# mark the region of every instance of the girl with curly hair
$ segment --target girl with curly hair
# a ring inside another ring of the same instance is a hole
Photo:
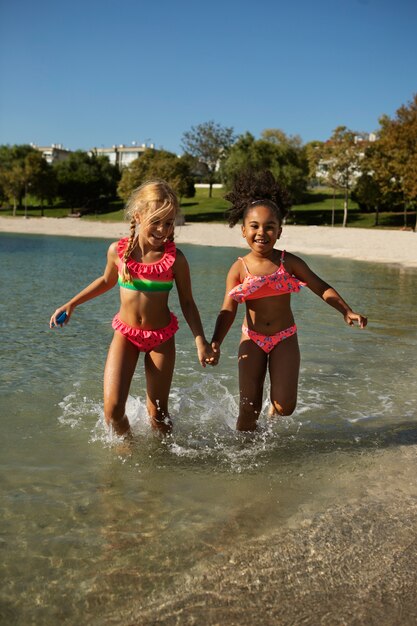
[[[216,354],[215,363],[219,358],[221,345],[235,318],[239,303],[245,303],[246,309],[238,355],[240,402],[236,429],[243,431],[255,431],[262,405],[264,380],[268,369],[270,380],[271,416],[284,416],[292,414],[296,406],[300,359],[296,326],[290,304],[291,294],[298,293],[304,285],[342,314],[346,323],[364,328],[368,322],[366,317],[353,311],[334,288],[317,276],[302,259],[274,246],[281,236],[283,221],[290,205],[289,197],[269,171],[243,173],[235,179],[233,190],[224,197],[233,204],[228,211],[229,226],[232,227],[242,218],[242,234],[251,250],[248,254],[234,262],[227,275],[224,301],[216,322],[211,344]]]
[[[50,327],[68,323],[75,308],[81,304],[106,292],[118,284],[120,288],[120,309],[113,319],[112,326],[115,332],[109,349],[104,375],[104,413],[106,422],[120,436],[130,434],[130,426],[125,410],[129,390],[140,352],[144,352],[144,360],[147,390],[147,406],[152,428],[165,434],[170,431],[172,424],[168,409],[168,399],[175,360],[175,343],[174,336],[178,329],[177,317],[168,309],[169,292],[176,283],[181,309],[195,339],[199,362],[204,366],[211,362],[212,350],[205,338],[199,313],[192,294],[189,266],[184,254],[177,248],[173,240],[175,219],[179,211],[178,199],[170,186],[162,180],[147,181],[134,191],[126,207],[126,215],[130,220],[130,236],[110,245],[107,256],[107,264],[102,275],[54,312],[50,319]]]

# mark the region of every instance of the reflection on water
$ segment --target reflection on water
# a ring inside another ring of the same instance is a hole
[[[417,273],[383,266],[316,257],[309,260],[316,271],[339,289],[350,303],[370,316],[369,328],[362,332],[345,327],[339,315],[306,290],[293,300],[303,354],[298,408],[293,416],[270,424],[264,410],[258,433],[249,436],[234,432],[237,404],[236,353],[241,318],[237,319],[223,347],[220,366],[202,371],[197,362],[194,343],[184,321],[177,336],[177,364],[170,401],[176,430],[163,442],[152,433],[146,418],[142,364],[138,366],[127,407],[135,437],[129,448],[111,437],[102,422],[102,374],[111,332],[110,321],[118,306],[116,290],[79,308],[67,328],[48,330],[49,313],[101,271],[109,241],[41,237],[0,236],[0,258],[7,281],[0,284],[1,379],[3,440],[2,468],[2,589],[0,622],[10,624],[98,623],[182,624],[371,623],[415,623],[411,601],[414,597],[416,497],[415,467],[417,435],[416,402],[416,324],[411,314],[416,304]],[[191,264],[194,292],[209,336],[222,298],[225,272],[238,250],[181,246]],[[31,274],[32,267],[43,267],[43,274]],[[174,294],[172,308],[182,317]]]

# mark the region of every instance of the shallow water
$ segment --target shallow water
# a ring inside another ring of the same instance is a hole
[[[398,589],[384,587],[386,570],[416,541],[417,491],[415,475],[417,442],[416,328],[417,272],[377,264],[304,256],[318,273],[336,287],[353,307],[370,316],[368,330],[346,328],[340,316],[305,289],[293,301],[302,354],[299,403],[294,415],[271,425],[263,415],[258,433],[250,437],[234,432],[238,393],[236,354],[242,310],[222,347],[222,360],[218,368],[203,370],[197,363],[193,341],[173,293],[171,308],[178,314],[177,363],[170,402],[175,424],[174,434],[162,442],[151,433],[146,417],[142,362],[138,366],[127,411],[136,437],[129,449],[110,437],[102,422],[102,372],[112,332],[110,322],[119,304],[116,290],[80,307],[66,328],[49,330],[50,312],[102,272],[108,240],[0,235],[2,278],[0,292],[2,457],[1,624],[149,623],[182,624],[371,623],[376,610],[365,591],[383,587],[387,604],[378,624],[411,623],[412,609],[404,603],[407,578],[416,567],[404,559],[397,575]],[[194,294],[209,337],[223,296],[225,271],[240,252],[236,249],[182,246],[192,270]],[[307,604],[301,614],[294,598],[299,594]],[[341,601],[340,584],[348,595],[346,605]],[[282,610],[278,617],[274,612],[278,599]],[[199,612],[202,605],[208,607],[203,619]],[[320,572],[331,572],[324,583]]]

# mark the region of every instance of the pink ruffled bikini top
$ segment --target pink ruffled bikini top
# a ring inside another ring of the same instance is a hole
[[[127,237],[120,240],[117,245],[117,252],[119,257],[118,270],[119,274],[118,283],[121,287],[133,290],[151,292],[170,291],[173,286],[174,274],[173,267],[176,257],[176,247],[174,242],[166,242],[163,256],[160,261],[148,264],[137,262],[129,257],[127,261],[127,267],[132,278],[131,282],[127,282],[122,279],[123,258],[128,242],[129,238]]]
[[[243,258],[239,257],[244,265],[246,272],[243,282],[232,289],[228,295],[240,304],[248,300],[299,292],[301,287],[307,284],[288,273],[283,264],[285,252],[283,250],[280,259],[280,265],[274,273],[261,276],[251,274]]]

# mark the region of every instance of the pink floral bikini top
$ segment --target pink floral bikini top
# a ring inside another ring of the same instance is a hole
[[[244,265],[246,272],[243,282],[232,289],[228,295],[240,304],[248,300],[299,292],[301,287],[307,284],[288,273],[283,264],[285,252],[283,250],[280,259],[280,265],[274,273],[261,276],[251,274],[243,258],[239,257]]]

